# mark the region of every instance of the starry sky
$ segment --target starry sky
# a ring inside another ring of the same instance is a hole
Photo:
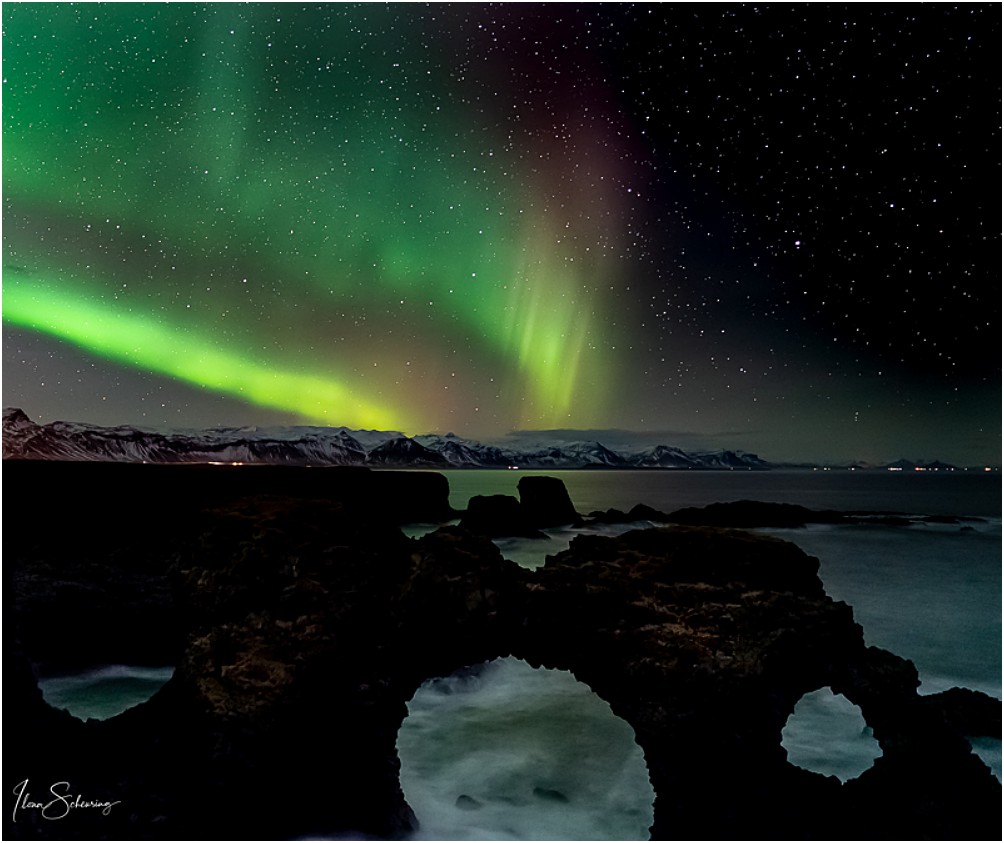
[[[1000,461],[1000,7],[992,5],[390,4],[6,3],[3,7],[3,400],[40,423],[60,419],[167,429],[218,425],[325,424],[497,439],[515,430],[608,430],[670,444],[745,448],[771,460],[942,459],[969,464]]]

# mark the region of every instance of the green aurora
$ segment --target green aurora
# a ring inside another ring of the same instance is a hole
[[[311,26],[303,9],[284,6],[98,4],[49,9],[42,3],[4,8],[5,323],[48,334],[113,361],[318,422],[418,431],[449,426],[451,414],[485,408],[495,428],[599,424],[613,394],[618,328],[602,316],[621,250],[625,176],[609,151],[616,132],[559,143],[512,118],[488,128],[423,39],[393,26],[401,14],[379,6],[339,6],[322,32]]]
[[[589,440],[616,430],[652,434],[650,441],[751,450],[772,461],[891,461],[904,456],[978,465],[1000,460],[999,197],[986,173],[999,171],[999,100],[1000,17],[984,6],[750,6],[738,4],[90,3],[3,3],[3,244],[4,400],[36,419],[168,427],[318,424],[459,435],[491,442],[519,430],[563,429]]]

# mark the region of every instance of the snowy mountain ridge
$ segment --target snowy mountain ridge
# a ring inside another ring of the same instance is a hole
[[[127,426],[104,427],[83,423],[57,421],[47,424],[36,424],[19,408],[6,408],[3,413],[3,459],[110,461],[163,463],[208,462],[307,465],[354,465],[385,467],[574,469],[583,467],[689,469],[766,469],[771,466],[754,454],[737,451],[687,453],[678,448],[662,445],[640,452],[617,452],[596,441],[568,441],[540,442],[522,450],[464,439],[454,434],[426,434],[410,438],[397,431],[354,431],[344,427],[319,427],[315,426],[219,428],[164,433]]]

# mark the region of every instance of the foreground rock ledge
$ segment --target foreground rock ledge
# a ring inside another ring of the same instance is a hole
[[[581,537],[535,572],[506,561],[488,539],[447,527],[416,541],[337,502],[261,497],[209,511],[171,555],[171,616],[179,628],[180,661],[173,678],[152,700],[108,721],[83,723],[44,704],[31,673],[31,641],[4,658],[5,700],[18,725],[5,734],[8,789],[27,778],[37,799],[57,780],[88,799],[119,801],[108,813],[82,809],[58,823],[40,818],[37,811],[6,812],[6,838],[271,839],[349,835],[400,840],[418,825],[400,790],[396,738],[410,699],[422,681],[510,653],[536,665],[571,670],[635,729],[656,794],[654,839],[999,839],[1001,787],[962,737],[957,720],[917,697],[918,677],[911,663],[865,644],[850,607],[828,598],[817,575],[818,562],[781,540],[715,528],[681,527],[630,532],[618,538]],[[781,745],[781,729],[801,696],[826,685],[857,703],[885,753],[871,769],[847,784],[791,766]],[[73,629],[59,629],[64,613],[52,605],[49,630],[73,650]],[[100,663],[105,652],[76,654]]]

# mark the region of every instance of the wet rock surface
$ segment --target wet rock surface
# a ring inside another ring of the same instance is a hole
[[[488,539],[456,526],[410,541],[384,516],[341,500],[255,495],[204,509],[148,554],[147,568],[166,578],[171,598],[157,605],[176,626],[176,675],[150,701],[107,721],[83,723],[44,704],[34,679],[39,637],[26,635],[21,650],[5,635],[5,700],[22,728],[7,731],[5,762],[10,787],[26,779],[37,799],[57,780],[88,798],[118,802],[108,811],[80,809],[57,823],[28,808],[6,814],[7,839],[287,839],[320,835],[402,839],[418,824],[400,789],[396,737],[414,691],[425,680],[510,653],[535,665],[571,670],[635,729],[657,795],[652,837],[703,839],[990,839],[1000,837],[1000,784],[970,750],[964,734],[1000,728],[1000,702],[978,695],[920,698],[913,664],[866,644],[849,606],[829,599],[817,575],[818,562],[787,542],[732,530],[681,526],[629,532],[619,537],[581,536],[535,572],[508,562]],[[802,695],[828,685],[858,705],[884,751],[872,768],[848,784],[792,766],[781,744],[781,730]],[[94,640],[74,635],[75,615],[56,610],[99,589],[107,574],[83,565],[65,567],[60,575],[82,589],[53,591],[52,602],[14,602],[15,629],[27,630],[25,613],[41,614],[72,660],[101,662],[109,656]],[[19,554],[16,595],[31,593],[54,571],[51,543],[12,543]],[[128,554],[118,553],[106,563],[130,572]],[[125,595],[110,589],[105,596],[112,607]]]

